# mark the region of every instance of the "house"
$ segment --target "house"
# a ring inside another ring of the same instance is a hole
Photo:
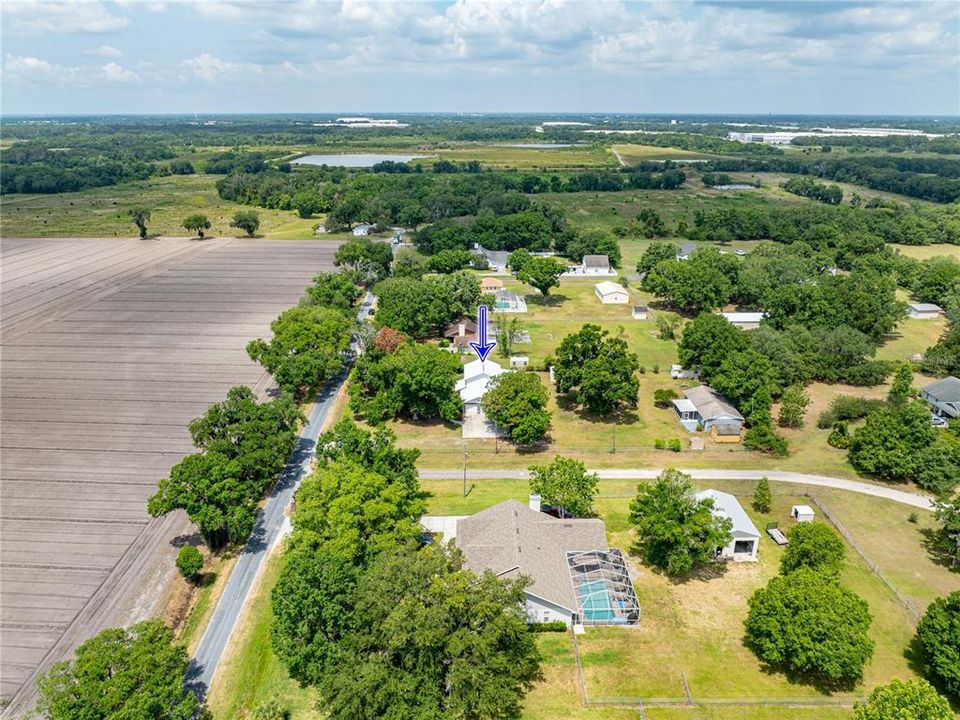
[[[477,323],[469,317],[464,316],[457,321],[449,324],[444,330],[443,335],[451,343],[450,347],[457,350],[461,353],[467,353],[471,351],[471,343],[479,343]],[[487,332],[488,334],[488,339],[495,337],[496,331],[496,326],[492,324],[488,324]]]
[[[490,276],[486,276],[481,279],[480,283],[481,293],[495,293],[500,290],[502,290],[504,286],[504,282],[498,278]]]
[[[489,384],[492,379],[508,371],[494,361],[489,359],[482,361],[478,359],[464,364],[463,373],[463,379],[457,381],[454,388],[459,394],[464,406],[464,415],[477,415],[481,413],[480,403],[489,388]]]
[[[483,256],[487,259],[488,265],[490,270],[495,272],[499,271],[503,271],[507,269],[509,252],[505,251],[501,251],[489,250],[478,244],[474,245],[474,252]]]
[[[711,388],[704,384],[684,391],[684,398],[672,401],[676,413],[682,425],[690,432],[700,429],[710,431],[713,438],[719,442],[738,442],[744,419],[742,415]],[[728,439],[735,436],[736,440]]]
[[[495,301],[494,306],[496,311],[506,313],[527,313],[527,305],[524,299],[520,297],[517,293],[504,289],[500,289],[495,294]]]
[[[681,246],[680,251],[676,257],[679,260],[685,260],[689,259],[690,255],[697,249],[697,244],[689,242]]]
[[[478,573],[490,571],[499,577],[512,579],[525,576],[532,582],[525,590],[525,608],[529,622],[563,622],[568,626],[577,624],[608,625],[635,625],[639,623],[639,604],[622,551],[607,546],[604,522],[598,519],[558,519],[541,512],[539,496],[533,495],[527,505],[515,500],[507,500],[473,515],[456,519],[455,537],[444,536],[445,540],[453,539],[463,554],[466,567]],[[423,518],[423,523],[428,530],[441,529],[446,525],[435,518]]]
[[[947,419],[960,417],[960,379],[952,375],[932,383],[921,389],[920,397],[931,406],[933,414],[938,417]]]
[[[615,275],[616,271],[612,269],[607,255],[585,255],[581,262],[581,274],[586,275]]]
[[[695,494],[698,500],[709,499],[713,501],[712,514],[716,517],[728,518],[732,521],[731,536],[728,545],[716,548],[716,559],[731,559],[738,561],[756,561],[760,537],[760,533],[734,495],[713,489],[708,489]]]
[[[647,305],[637,305],[632,307],[632,318],[635,320],[647,320],[648,316],[649,310]]]
[[[812,522],[814,518],[814,511],[809,505],[793,505],[791,511],[791,517],[795,519],[798,522]]]
[[[687,369],[678,364],[672,364],[670,371],[670,377],[673,379],[699,379],[699,371]]]
[[[912,303],[907,305],[907,313],[910,318],[915,319],[936,319],[942,312],[942,308],[935,304],[929,303]]]
[[[629,301],[629,295],[627,289],[617,283],[609,281],[603,281],[595,284],[595,294],[602,304],[627,304]]]
[[[372,231],[374,227],[372,224],[364,223],[360,223],[352,229],[352,234],[355,236],[367,236]]]
[[[717,314],[724,318],[733,325],[744,330],[749,330],[758,328],[761,322],[767,315],[762,312],[719,312]]]

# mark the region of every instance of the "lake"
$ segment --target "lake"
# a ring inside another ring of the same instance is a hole
[[[301,157],[291,161],[292,164],[300,164],[320,166],[360,168],[371,167],[379,162],[390,161],[404,163],[417,159],[424,159],[431,156],[415,155],[371,154],[315,154]]]

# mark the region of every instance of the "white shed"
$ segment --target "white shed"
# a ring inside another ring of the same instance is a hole
[[[610,281],[605,281],[595,284],[595,293],[598,299],[604,304],[627,304],[629,301],[629,295],[627,289],[617,283]]]
[[[910,318],[915,319],[935,319],[940,316],[942,309],[940,306],[930,303],[912,303],[907,306],[907,313]]]
[[[717,559],[732,559],[736,561],[756,561],[760,537],[760,533],[734,495],[713,489],[709,489],[696,493],[697,499],[710,498],[713,502],[712,514],[717,517],[729,518],[732,524],[730,540],[727,545],[716,549]]]
[[[814,511],[809,505],[794,505],[791,510],[791,516],[798,522],[812,522],[814,519]]]
[[[647,305],[634,305],[632,311],[632,318],[635,320],[645,320],[648,318],[648,314],[649,310]]]
[[[528,367],[529,363],[529,356],[523,355],[515,355],[509,357],[509,364],[511,368],[524,368]]]

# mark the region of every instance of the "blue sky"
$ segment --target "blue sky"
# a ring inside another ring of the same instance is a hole
[[[635,112],[960,114],[960,1],[846,2],[717,0],[645,2],[579,0],[415,2],[205,0],[158,2],[143,0],[5,0],[2,4],[2,112],[7,113],[449,112]]]

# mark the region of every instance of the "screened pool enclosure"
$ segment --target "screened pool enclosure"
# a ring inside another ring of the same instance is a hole
[[[638,600],[623,555],[619,549],[613,548],[607,550],[597,550],[565,553],[577,600],[579,621],[585,625],[635,625],[639,623],[640,612]]]

